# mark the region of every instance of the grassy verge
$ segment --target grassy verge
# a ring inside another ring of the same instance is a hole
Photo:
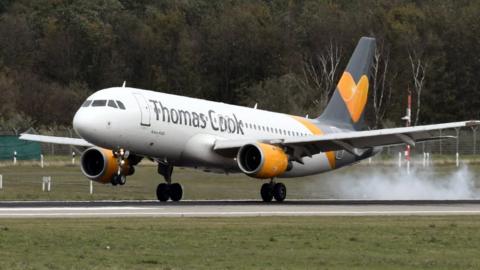
[[[156,168],[152,166],[139,166],[133,176],[129,177],[126,186],[116,186],[93,183],[94,195],[89,195],[89,181],[82,174],[78,166],[48,166],[44,168],[37,166],[15,166],[1,167],[0,172],[3,176],[3,189],[0,189],[0,200],[92,200],[143,199],[156,199],[155,190],[157,185],[164,179],[156,173]],[[259,191],[262,181],[248,177],[242,174],[222,175],[202,172],[197,170],[176,168],[174,172],[174,181],[180,182],[184,187],[184,199],[259,199]],[[314,176],[309,177],[280,180],[288,186],[288,198],[302,198],[333,199],[338,198],[338,184],[353,179],[358,179],[359,186],[374,173],[387,179],[390,175],[398,173],[399,169],[395,166],[373,166],[353,166]],[[447,175],[458,169],[453,165],[443,165],[426,170],[419,168],[419,173],[426,174],[433,179]],[[52,192],[42,192],[42,176],[52,176]],[[469,165],[473,173],[480,171],[480,166]]]
[[[1,269],[478,269],[480,265],[478,250],[480,246],[480,216],[466,217],[307,217],[227,218],[107,219],[78,219],[16,220],[0,220],[0,247]]]

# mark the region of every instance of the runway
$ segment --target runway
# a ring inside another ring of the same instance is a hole
[[[155,201],[6,201],[0,202],[0,218],[83,218],[94,217],[98,218],[123,217],[245,217],[268,216],[397,216],[414,215],[418,216],[427,215],[480,215],[480,201],[474,200],[426,201],[367,201],[361,200],[357,201],[329,200],[291,200],[281,203],[265,203],[251,200],[219,201],[207,201],[185,201],[174,203],[162,203]]]

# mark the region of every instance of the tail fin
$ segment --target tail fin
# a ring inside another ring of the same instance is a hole
[[[340,79],[330,101],[321,116],[316,119],[322,122],[327,122],[332,125],[350,128],[356,130],[360,130],[366,127],[364,120],[364,112],[368,97],[369,79],[371,64],[373,59],[375,47],[375,38],[362,37],[358,43],[349,61],[346,69]]]

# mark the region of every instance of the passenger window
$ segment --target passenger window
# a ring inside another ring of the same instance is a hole
[[[93,102],[90,100],[86,100],[82,105],[82,107],[86,107],[91,106],[89,105]]]
[[[107,101],[105,100],[94,100],[92,104],[92,107],[99,107],[106,106]]]
[[[123,103],[122,102],[117,100],[116,102],[117,102],[119,108],[123,110],[125,110],[126,109]]]
[[[109,100],[108,103],[109,108],[110,107],[117,108],[117,106],[114,100]]]

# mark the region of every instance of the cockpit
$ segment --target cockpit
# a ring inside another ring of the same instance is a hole
[[[111,107],[117,109],[125,110],[126,108],[124,104],[121,101],[117,100],[108,100],[102,99],[104,100],[86,100],[82,105],[82,107],[104,107],[106,106]]]

